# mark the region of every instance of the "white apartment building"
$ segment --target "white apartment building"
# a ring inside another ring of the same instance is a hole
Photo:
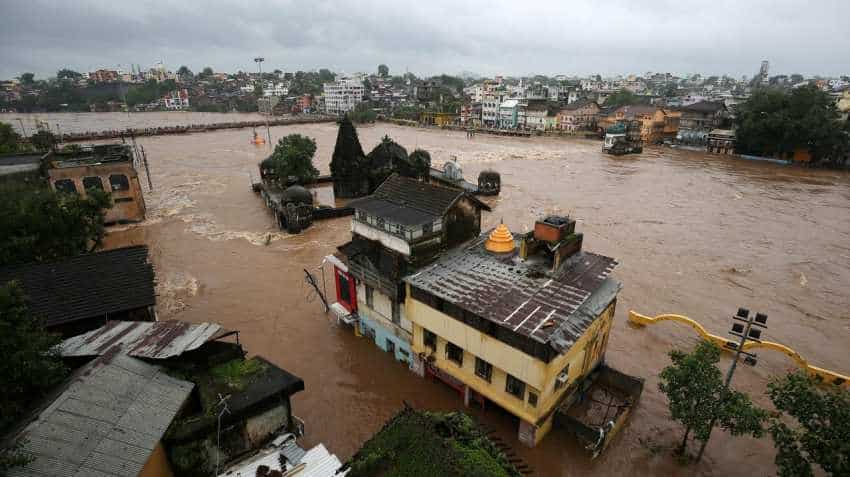
[[[499,120],[499,108],[501,104],[507,96],[507,93],[500,91],[495,91],[491,93],[486,93],[482,96],[481,107],[482,115],[481,119],[483,125],[491,127],[497,127]]]
[[[263,90],[263,95],[267,97],[271,96],[275,96],[284,97],[288,94],[288,84],[284,82],[272,83],[274,82],[267,82]]]
[[[324,105],[326,113],[339,115],[344,114],[354,109],[357,104],[363,101],[365,93],[365,89],[361,81],[350,78],[343,78],[333,82],[323,84]]]

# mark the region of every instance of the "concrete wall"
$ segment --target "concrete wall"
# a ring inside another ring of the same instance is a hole
[[[142,191],[137,172],[130,163],[123,162],[84,166],[61,168],[52,168],[48,170],[48,174],[50,186],[55,189],[56,180],[69,179],[73,181],[78,193],[85,196],[85,188],[82,180],[87,177],[100,177],[104,191],[111,194],[113,206],[106,211],[105,223],[124,222],[137,222],[145,219],[146,208]],[[129,190],[111,190],[110,177],[114,174],[122,174],[127,177],[129,184]]]
[[[413,323],[412,352],[433,356],[434,365],[458,379],[476,391],[520,418],[531,423],[536,423],[547,416],[557,404],[571,384],[588,373],[603,357],[613,317],[616,302],[612,302],[567,352],[546,363],[481,332],[410,297],[407,293],[407,316]],[[521,399],[506,392],[507,373],[526,383],[525,396]],[[490,363],[494,367],[490,383],[475,374],[475,356]],[[462,366],[458,366],[455,362],[447,359],[445,348],[447,341],[465,350]],[[437,349],[433,351],[424,346],[424,328],[437,335]],[[569,365],[567,384],[556,388],[556,378]],[[532,406],[528,401],[529,391],[538,395],[537,406]]]
[[[410,256],[410,246],[404,239],[352,219],[351,222],[351,228],[352,232],[368,239],[380,242],[384,246],[400,253],[406,256]]]
[[[288,403],[284,402],[260,414],[254,415],[245,420],[245,433],[250,446],[253,448],[257,447],[264,443],[272,434],[282,427],[289,425],[289,408]]]
[[[174,475],[167,457],[167,455],[160,442],[157,444],[144,466],[138,475],[140,477],[173,477]]]

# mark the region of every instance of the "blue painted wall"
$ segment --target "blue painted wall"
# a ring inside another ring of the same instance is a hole
[[[409,343],[395,335],[391,330],[386,328],[376,320],[371,319],[363,314],[362,311],[358,313],[360,320],[360,332],[365,338],[368,334],[366,328],[373,330],[374,334],[374,341],[377,346],[384,351],[388,351],[387,340],[393,341],[395,347],[394,356],[396,360],[405,362],[409,365],[412,359],[412,351]]]

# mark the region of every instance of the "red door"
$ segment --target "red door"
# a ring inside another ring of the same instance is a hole
[[[343,306],[351,313],[357,312],[356,284],[354,278],[348,273],[339,269],[335,265],[334,272],[336,288],[336,294],[337,302]]]

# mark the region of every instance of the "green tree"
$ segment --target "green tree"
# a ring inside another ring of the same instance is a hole
[[[850,143],[850,136],[842,130],[843,125],[834,101],[830,96],[813,85],[809,85],[793,89],[789,92],[775,89],[761,88],[757,89],[748,100],[738,105],[738,113],[735,118],[736,140],[736,150],[741,153],[785,157],[789,157],[796,150],[804,150],[810,153],[814,162],[823,162],[834,165],[840,165],[844,162]]]
[[[265,160],[271,166],[273,173],[281,183],[285,184],[293,180],[301,185],[311,182],[320,174],[311,162],[316,151],[316,144],[314,139],[298,134],[290,134],[281,139],[276,146],[271,156]]]
[[[38,151],[46,152],[53,149],[57,143],[57,139],[53,133],[46,129],[40,129],[30,137],[30,141],[33,147]]]
[[[329,70],[323,68],[318,71],[318,80],[323,83],[325,82],[329,82],[334,81],[335,77],[334,73],[333,73]]]
[[[638,103],[638,97],[634,93],[626,89],[622,89],[612,94],[603,102],[606,107],[618,107],[628,105],[633,105]]]
[[[178,78],[182,81],[190,81],[193,77],[193,73],[187,66],[183,65],[178,69],[177,74]]]
[[[384,78],[388,76],[389,76],[389,70],[388,66],[384,64],[380,64],[377,69],[378,73],[378,75]]]
[[[38,189],[10,186],[0,187],[0,262],[0,266],[37,261],[50,261],[92,251],[101,245],[104,234],[104,209],[111,205],[109,196],[103,191],[89,190],[85,198],[75,194],[58,193],[48,189]]]
[[[415,178],[428,178],[430,174],[431,158],[430,154],[425,150],[417,148],[404,161],[400,161],[396,168],[399,174],[403,176]]]
[[[20,77],[20,82],[24,85],[32,85],[34,82],[35,75],[33,73],[27,72],[28,73],[23,73]]]
[[[829,475],[838,476],[850,475],[850,392],[835,385],[826,389],[818,387],[819,383],[802,373],[792,373],[768,383],[768,393],[775,407],[784,414],[784,419],[776,418],[771,421],[769,430],[777,449],[776,463],[781,477],[813,475],[812,466],[817,465]]]
[[[0,433],[5,435],[48,390],[60,382],[65,376],[67,371],[55,349],[60,340],[59,336],[44,331],[41,322],[29,312],[23,290],[16,282],[0,283],[0,346],[5,350],[4,359],[0,361],[0,385],[4,391],[0,395]],[[0,450],[0,475],[5,475],[5,471],[12,467],[29,463],[29,457],[20,452],[20,441],[8,449]]]
[[[358,123],[370,123],[376,121],[377,115],[372,106],[371,102],[367,101],[362,102],[357,104],[354,109],[347,114],[351,121]]]
[[[669,354],[673,364],[665,368],[660,375],[659,389],[667,396],[669,408],[672,418],[680,422],[686,429],[677,453],[686,454],[688,440],[692,432],[695,439],[706,443],[715,423],[735,435],[751,434],[760,437],[763,432],[762,423],[766,415],[764,411],[754,407],[749,398],[744,394],[725,387],[721,372],[716,365],[719,361],[721,349],[709,342],[703,340],[690,354],[676,349]]]
[[[20,136],[9,123],[0,122],[0,154],[11,153],[18,152],[20,145]]]
[[[56,75],[57,79],[63,79],[76,81],[82,78],[82,74],[78,72],[66,68],[62,68],[64,69],[59,70]]]
[[[367,155],[368,161],[368,170],[370,190],[373,190],[386,180],[393,172],[397,171],[400,165],[408,161],[408,155],[406,149],[394,141],[388,136],[384,136],[381,142]]]
[[[800,83],[804,81],[804,79],[803,75],[797,73],[793,73],[795,74],[790,75],[790,80],[792,84],[796,84]]]

